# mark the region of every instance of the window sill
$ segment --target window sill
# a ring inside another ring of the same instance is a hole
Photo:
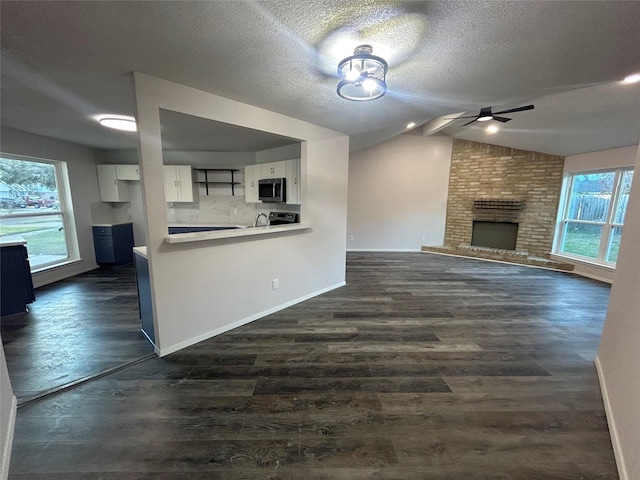
[[[30,270],[32,274],[37,274],[57,269],[58,268],[64,267],[78,263],[79,263],[83,260],[80,257],[75,259],[70,259],[63,262],[58,263],[51,265],[47,265]]]
[[[555,253],[550,254],[550,259],[558,261],[563,261],[565,262],[586,265],[593,267],[601,268],[608,271],[615,271],[615,265],[606,264],[595,261],[590,261],[584,258],[578,257]]]

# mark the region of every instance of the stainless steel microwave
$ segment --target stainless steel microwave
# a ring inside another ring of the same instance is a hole
[[[286,202],[286,178],[272,178],[270,179],[259,179],[259,199],[263,202]]]

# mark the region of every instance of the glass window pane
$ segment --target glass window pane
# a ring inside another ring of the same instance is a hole
[[[64,231],[62,214],[55,214],[46,216],[13,218],[4,218],[0,224],[0,237],[9,240],[23,238],[26,242],[31,268],[33,269],[43,265],[68,259],[68,251]]]
[[[607,250],[606,261],[614,263],[617,261],[618,254],[622,232],[622,227],[612,227],[608,248]]]
[[[567,219],[588,221],[605,222],[607,218],[608,211],[615,179],[615,172],[606,172],[602,173],[595,173],[576,175],[573,182],[567,215]]]
[[[41,213],[45,208],[54,209],[59,209],[59,199],[55,168],[52,164],[11,159],[0,158],[0,214],[26,214]]]
[[[619,196],[614,217],[614,223],[623,224],[625,216],[628,203],[629,197],[633,176],[633,171],[630,170],[622,172],[621,182]]]
[[[603,226],[600,225],[584,224],[573,222],[566,222],[561,249],[561,252],[571,254],[578,255],[595,259],[598,255]]]

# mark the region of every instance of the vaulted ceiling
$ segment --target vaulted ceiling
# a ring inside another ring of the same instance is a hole
[[[640,69],[640,2],[534,1],[493,1],[377,2],[322,0],[238,1],[1,1],[2,125],[102,149],[135,149],[135,134],[106,130],[93,119],[103,112],[136,116],[131,72],[139,71],[317,124],[351,135],[352,148],[362,148],[405,131],[405,125],[413,120],[426,134],[435,133],[563,155],[634,145],[640,141],[640,84],[626,85],[619,81]],[[336,95],[336,64],[364,42],[389,62],[388,94],[372,102],[350,102]],[[204,125],[201,137],[188,128],[198,149],[241,150],[243,144],[261,145],[260,135],[212,124]],[[464,120],[449,120],[455,114],[475,115],[486,105],[498,110],[534,103],[534,110],[507,115],[513,120],[502,124],[492,121],[460,127]],[[179,115],[168,115],[163,131],[178,128]],[[485,130],[486,123],[496,123],[501,129],[490,136]],[[283,139],[266,138],[265,145],[274,145]]]

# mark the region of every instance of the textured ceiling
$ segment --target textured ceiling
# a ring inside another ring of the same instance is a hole
[[[310,0],[249,2],[241,1],[15,2],[1,1],[2,84],[2,125],[99,148],[136,148],[135,135],[105,130],[92,117],[104,113],[135,115],[132,71],[139,71],[307,121],[352,135],[352,148],[361,148],[402,132],[408,121],[423,122],[461,112],[477,113],[481,107],[491,105],[500,109],[534,102],[536,110],[517,114],[490,138],[478,124],[459,129],[460,120],[452,123],[442,132],[458,137],[564,155],[638,144],[640,128],[640,86],[617,83],[628,74],[640,71],[640,1],[574,2],[510,1],[380,2]],[[367,42],[389,62],[389,93],[378,101],[358,103],[346,101],[336,95],[336,64],[358,45]],[[176,130],[172,144],[219,150],[222,140],[227,139],[226,150],[243,150],[242,142],[258,148],[263,139],[271,146],[283,140],[262,134],[255,137],[214,129],[203,137],[178,138],[179,124],[163,123],[163,133]]]

